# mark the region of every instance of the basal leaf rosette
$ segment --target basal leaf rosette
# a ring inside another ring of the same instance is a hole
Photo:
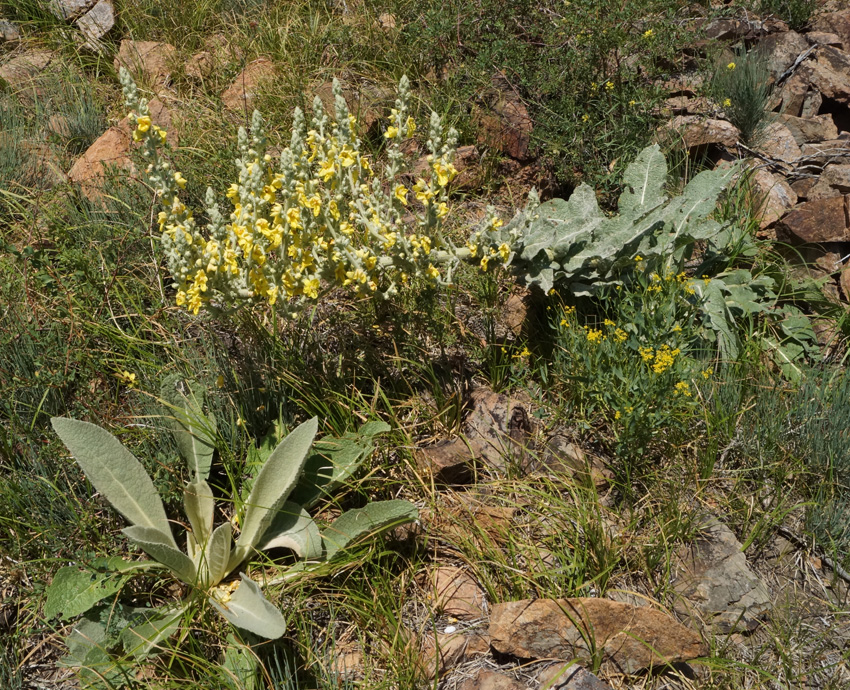
[[[335,114],[330,118],[317,97],[310,124],[301,110],[295,110],[290,144],[281,153],[278,167],[268,153],[263,118],[255,110],[249,131],[241,128],[238,134],[237,180],[226,191],[230,213],[221,213],[212,188],[206,191],[206,228],[201,229],[178,195],[187,182],[159,153],[165,137],[150,121],[148,109],[127,72],[122,71],[121,78],[135,139],[141,143],[148,179],[162,202],[159,223],[168,266],[174,278],[177,303],[196,315],[203,307],[234,308],[246,303],[264,303],[286,310],[305,300],[316,300],[324,290],[342,287],[361,295],[389,296],[416,278],[436,286],[450,284],[456,263],[470,255],[469,247],[456,245],[444,234],[444,220],[449,212],[447,186],[457,174],[453,161],[458,133],[444,127],[440,117],[432,112],[429,128],[427,170],[408,187],[405,183],[401,142],[414,136],[416,124],[409,112],[409,82],[403,76],[384,136],[387,146],[387,164],[377,171],[362,146],[338,83],[334,82]]]

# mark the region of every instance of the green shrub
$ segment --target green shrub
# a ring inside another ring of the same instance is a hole
[[[732,61],[717,66],[711,84],[713,94],[724,110],[728,119],[739,129],[742,142],[750,147],[759,143],[770,120],[768,105],[772,89],[764,56],[757,50],[748,51],[740,49]]]
[[[762,15],[766,15],[771,14],[786,22],[792,30],[799,31],[807,27],[812,16],[817,6],[816,0],[760,0],[758,11]]]

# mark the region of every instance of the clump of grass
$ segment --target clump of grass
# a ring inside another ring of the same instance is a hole
[[[756,50],[739,49],[736,53],[732,61],[717,66],[711,82],[712,91],[724,110],[729,121],[739,129],[742,142],[749,146],[755,146],[762,140],[767,126],[770,122],[768,104],[772,91],[764,56]]]

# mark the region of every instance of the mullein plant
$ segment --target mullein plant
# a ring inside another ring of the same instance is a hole
[[[140,143],[146,174],[162,205],[158,218],[167,265],[173,277],[177,303],[196,315],[203,308],[231,308],[247,303],[265,303],[286,312],[305,300],[316,300],[325,289],[343,287],[362,295],[389,297],[417,278],[434,287],[451,285],[460,260],[475,258],[483,270],[511,261],[511,244],[492,235],[502,224],[491,207],[480,229],[467,244],[456,245],[444,230],[448,213],[448,185],[458,172],[453,163],[458,134],[453,128],[446,129],[437,113],[431,113],[428,141],[427,171],[408,188],[405,184],[403,142],[414,137],[418,125],[409,113],[410,86],[406,76],[400,80],[397,99],[384,134],[387,145],[387,163],[378,171],[364,152],[338,82],[334,81],[335,117],[331,120],[317,97],[310,125],[301,109],[295,109],[290,144],[281,152],[278,168],[269,154],[262,116],[254,111],[250,131],[238,130],[237,179],[225,193],[232,211],[222,214],[212,188],[207,189],[205,213],[209,221],[203,232],[179,196],[187,181],[160,153],[166,133],[151,121],[149,110],[127,70],[120,74],[134,139]]]

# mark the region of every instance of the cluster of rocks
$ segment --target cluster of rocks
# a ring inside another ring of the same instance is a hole
[[[664,130],[676,133],[690,152],[708,156],[718,162],[745,157],[753,171],[751,178],[756,207],[760,209],[761,236],[794,247],[788,257],[803,257],[813,277],[824,278],[826,295],[850,302],[850,272],[846,263],[850,250],[850,62],[850,9],[819,15],[807,31],[799,33],[776,21],[720,19],[705,27],[707,34],[719,40],[742,44],[763,54],[773,89],[767,128],[751,150],[740,142],[738,130],[724,118],[724,113],[699,95],[702,78],[683,76],[669,83],[670,97],[666,104],[673,118]]]

